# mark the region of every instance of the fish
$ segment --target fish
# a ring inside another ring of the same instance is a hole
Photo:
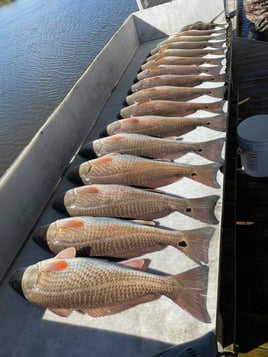
[[[87,161],[72,169],[67,172],[67,178],[76,184],[80,185],[99,184],[114,184],[125,185],[149,188],[156,188],[168,185],[181,179],[184,177],[214,188],[219,188],[220,186],[216,178],[220,166],[217,162],[203,165],[197,165],[181,164],[173,162],[154,160],[132,155],[116,153],[111,153],[98,158]]]
[[[160,56],[171,57],[169,56],[188,57],[202,57],[208,55],[216,55],[224,57],[224,49],[166,49],[163,47],[164,48],[160,48],[158,52],[152,55],[147,57],[146,59],[147,63],[148,61],[157,59]]]
[[[177,35],[188,36],[202,36],[222,34],[221,35],[225,34],[225,29],[217,29],[213,28],[215,29],[192,29],[180,31]]]
[[[169,56],[161,55],[156,58],[156,59],[146,62],[142,65],[141,66],[141,70],[147,69],[158,65],[200,65],[207,64],[220,66],[224,58],[197,57],[187,57]]]
[[[125,101],[129,105],[149,99],[154,100],[184,101],[187,101],[201,96],[206,95],[219,98],[223,98],[226,91],[226,87],[222,86],[214,88],[196,88],[188,87],[166,86],[158,86],[144,89],[133,93],[127,96]]]
[[[109,135],[114,135],[120,133],[134,133],[148,135],[148,136],[163,137],[180,136],[193,130],[200,126],[214,130],[224,132],[226,129],[226,125],[228,114],[222,114],[211,117],[173,117],[155,116],[151,115],[147,116],[131,117],[115,121],[108,124],[106,128],[102,129],[98,136],[105,137]]]
[[[137,80],[141,80],[146,78],[151,77],[162,75],[201,75],[206,74],[212,76],[220,75],[219,74],[221,69],[217,67],[209,67],[193,65],[157,65],[159,66],[154,66],[139,72],[137,75]]]
[[[125,107],[121,109],[120,114],[121,118],[125,118],[133,116],[156,115],[163,116],[183,116],[190,115],[194,113],[198,110],[202,110],[214,113],[222,113],[225,101],[221,100],[222,101],[208,103],[188,102],[177,102],[165,100],[152,100],[148,99]]]
[[[122,258],[126,259],[136,257],[144,254],[158,251],[170,246],[180,251],[198,264],[208,264],[208,250],[210,241],[216,229],[210,226],[201,228],[188,230],[171,230],[137,223],[133,221],[106,217],[76,217],[60,219],[48,225],[39,227],[33,234],[33,238],[41,247],[45,248],[55,254],[69,247],[76,247],[77,255],[95,257]]]
[[[139,267],[144,260],[138,259],[114,263],[94,258],[75,257],[76,253],[75,248],[71,247],[59,252],[56,257],[38,262],[25,268],[14,271],[9,281],[12,288],[29,302],[43,308],[47,308],[58,315],[68,317],[74,309],[94,317],[104,316],[118,313],[137,305],[158,299],[162,294],[170,299],[197,319],[207,323],[211,321],[206,306],[206,299],[208,279],[208,267],[204,265],[175,275],[164,275],[154,274],[144,271]]]
[[[168,38],[161,42],[160,43],[160,44],[164,44],[174,42],[181,42],[179,41],[186,42],[199,42],[208,41],[206,42],[221,40],[225,40],[226,37],[225,34],[212,35],[196,36],[192,36],[180,34],[176,34],[178,35],[173,35],[168,37]]]
[[[144,89],[159,86],[166,86],[191,87],[199,85],[205,82],[225,82],[226,78],[225,74],[221,74],[216,76],[204,75],[203,76],[197,75],[162,75],[146,78],[135,83],[131,87],[131,91],[134,92]]]
[[[141,189],[123,185],[113,184],[94,184],[84,186],[76,187],[65,192],[56,194],[53,200],[53,207],[61,212],[71,216],[96,216],[147,220],[151,220],[166,216],[175,211],[179,212],[187,216],[205,223],[217,225],[218,221],[214,213],[214,209],[219,197],[218,195],[213,195],[197,198],[187,198],[168,194],[161,191]]]
[[[189,142],[166,139],[146,135],[131,133],[122,133],[117,134],[103,138],[97,139],[82,146],[79,152],[80,155],[87,159],[93,159],[107,154],[116,153],[127,154],[156,159],[175,160],[188,153],[191,152],[203,157],[209,160],[222,163],[221,154],[225,138],[219,138],[214,140],[203,142]]]
[[[161,44],[161,43],[150,52],[152,55],[158,52],[160,48],[167,49],[199,49],[208,47],[211,48],[218,49],[222,48],[226,41],[222,40],[221,41],[213,42],[204,41],[200,42],[189,42],[185,41],[173,42]]]
[[[225,28],[225,25],[223,24],[216,24],[212,22],[209,22],[197,21],[195,22],[184,26],[180,31],[197,30],[204,30],[215,29],[216,27],[220,27]]]

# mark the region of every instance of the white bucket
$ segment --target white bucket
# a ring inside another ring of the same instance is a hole
[[[249,175],[255,177],[264,177],[268,176],[268,114],[266,115],[258,115],[250,117],[239,124],[237,130],[237,136],[239,147],[239,151],[241,159],[242,166],[244,167],[244,171]]]

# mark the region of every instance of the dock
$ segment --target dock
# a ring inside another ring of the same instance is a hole
[[[236,129],[241,121],[253,115],[268,113],[268,43],[264,42],[246,39],[237,37],[234,25],[232,48],[232,91],[230,100],[227,160],[225,201],[222,246],[221,283],[221,296],[220,303],[224,329],[223,344],[226,350],[234,351],[236,355],[241,356],[264,357],[268,356],[268,260],[267,256],[268,248],[268,230],[267,226],[268,204],[267,190],[268,184],[268,178],[254,178],[244,173],[237,150]],[[237,13],[233,12],[235,18]]]

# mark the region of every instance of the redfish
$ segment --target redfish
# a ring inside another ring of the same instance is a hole
[[[180,31],[185,31],[194,29],[195,30],[204,30],[215,29],[216,27],[225,28],[225,25],[223,24],[219,24],[211,22],[196,21],[196,22],[185,25]]]
[[[207,64],[216,65],[220,66],[223,59],[223,58],[198,57],[186,57],[170,56],[160,55],[155,59],[147,62],[140,66],[142,70],[147,69],[154,66],[161,65],[198,65]]]
[[[145,100],[125,107],[121,109],[120,114],[122,118],[125,118],[133,116],[157,115],[160,116],[185,116],[190,115],[194,113],[199,110],[202,110],[214,113],[223,113],[223,106],[226,101],[221,101],[208,103],[188,102],[177,102],[165,100]]]
[[[108,135],[114,135],[120,133],[136,133],[150,136],[163,137],[180,136],[195,129],[199,126],[222,132],[226,130],[227,113],[211,117],[174,117],[152,116],[146,116],[132,117],[115,121],[107,125],[107,127],[100,132],[100,137],[104,137]]]
[[[74,168],[67,173],[67,177],[76,184],[117,184],[126,185],[149,188],[156,188],[168,185],[181,179],[184,177],[211,187],[218,188],[220,187],[216,179],[217,172],[219,168],[219,164],[215,163],[203,165],[197,165],[181,164],[173,162],[154,160],[126,154],[115,153],[108,154],[99,158],[87,161]]]
[[[181,42],[179,41],[188,42],[197,42],[210,41],[225,40],[226,37],[224,33],[223,34],[198,36],[192,36],[181,34],[174,35],[170,36],[165,40],[160,43],[161,44],[166,44],[172,42]]]
[[[75,217],[62,219],[56,221],[47,226],[41,226],[34,233],[33,238],[38,244],[56,254],[69,247],[75,247],[78,255],[81,256],[123,258],[129,258],[152,252],[156,252],[165,248],[171,246],[179,250],[199,264],[203,263],[208,264],[208,250],[210,240],[215,230],[213,227],[207,227],[189,230],[172,230],[136,223],[132,221],[113,218],[101,217]]]
[[[221,155],[223,144],[225,139],[221,138],[205,142],[187,142],[168,139],[163,139],[147,135],[127,133],[122,133],[95,140],[84,145],[78,153],[87,159],[91,159],[108,154],[113,153],[129,154],[144,157],[156,159],[165,159],[174,160],[190,152],[194,153],[215,162],[222,162]]]
[[[206,47],[218,49],[222,48],[225,42],[223,39],[222,41],[212,42],[205,41],[199,42],[185,42],[183,41],[160,44],[152,50],[151,49],[151,54],[154,54],[159,51],[160,48],[171,49],[197,49],[206,48]]]
[[[196,75],[162,75],[146,78],[135,83],[131,87],[132,93],[143,89],[150,88],[158,86],[178,86],[191,87],[199,85],[205,82],[225,82],[226,78],[225,74],[215,75],[217,76],[203,75],[204,76]]]
[[[141,80],[145,78],[157,76],[162,75],[195,75],[206,74],[212,76],[214,76],[219,75],[220,69],[221,68],[215,67],[208,67],[193,65],[157,65],[159,66],[154,66],[149,68],[142,71],[137,74],[137,80]]]
[[[215,35],[219,34],[224,35],[225,33],[225,29],[217,29],[213,28],[215,29],[194,29],[182,30],[176,35],[189,36],[200,36]]]
[[[146,58],[146,61],[154,60],[158,58],[160,56],[171,57],[169,56],[188,57],[202,57],[206,55],[220,55],[224,58],[224,50],[222,49],[171,49],[166,49],[163,47],[164,48],[160,48],[158,52]]]
[[[210,322],[210,318],[206,308],[206,299],[208,279],[208,266],[200,266],[174,276],[170,275],[164,276],[141,271],[140,267],[143,263],[142,259],[136,260],[124,261],[120,263],[112,263],[98,259],[90,258],[75,258],[75,248],[68,248],[58,254],[55,258],[44,260],[32,265],[14,272],[10,279],[10,285],[23,297],[30,302],[44,308],[48,308],[60,316],[69,316],[74,309],[95,317],[103,316],[121,312],[136,305],[155,300],[163,294],[196,318],[204,322]]]
[[[220,196],[214,195],[197,198],[187,198],[175,196],[158,191],[146,190],[123,185],[111,184],[97,184],[77,187],[55,196],[53,206],[57,209],[72,216],[99,216],[147,220],[151,220],[166,216],[175,211],[179,212],[194,219],[210,224],[217,224],[218,221],[214,214],[214,208]]]
[[[206,95],[214,97],[223,98],[226,91],[226,87],[224,86],[219,87],[215,88],[195,88],[187,87],[165,86],[159,86],[145,89],[136,92],[126,97],[126,103],[129,105],[149,99],[154,100],[184,101],[187,101],[201,96]]]

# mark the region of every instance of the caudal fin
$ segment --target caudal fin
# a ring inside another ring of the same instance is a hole
[[[176,247],[191,259],[200,264],[204,263],[207,264],[208,262],[208,253],[209,245],[212,235],[214,234],[215,228],[211,227],[206,227],[202,228],[185,231],[183,231],[183,239],[181,239],[181,230],[180,233],[180,239],[177,243]]]
[[[223,98],[225,94],[226,90],[226,86],[223,86],[215,88],[210,88],[207,93],[210,96],[218,98]]]
[[[218,139],[202,143],[200,143],[200,147],[197,151],[196,153],[201,156],[204,157],[209,160],[217,162],[222,162],[223,160],[221,156],[222,152],[223,145],[225,140],[224,138],[218,138]]]
[[[204,110],[215,113],[222,113],[223,111],[223,106],[225,102],[226,101],[221,100],[221,101],[209,103],[203,104],[205,105],[201,108]]]
[[[213,117],[207,118],[200,118],[200,125],[204,126],[213,130],[224,132],[226,130],[227,124],[227,114],[221,114],[223,115],[218,115]]]
[[[214,188],[219,188],[220,186],[216,178],[218,170],[220,166],[218,163],[212,163],[212,164],[196,166],[193,166],[193,168],[191,172],[187,177],[193,180]]]
[[[200,266],[174,276],[170,277],[175,283],[174,293],[170,294],[169,297],[178,305],[189,313],[194,317],[199,320],[203,322],[209,323],[211,321],[206,305],[206,300],[208,280],[208,266]]]
[[[174,204],[173,209],[186,215],[192,218],[208,224],[215,224],[219,223],[214,213],[215,206],[220,196],[214,195],[210,195],[212,196],[207,196],[199,198],[185,199],[183,200],[183,204],[181,199],[174,199]]]

